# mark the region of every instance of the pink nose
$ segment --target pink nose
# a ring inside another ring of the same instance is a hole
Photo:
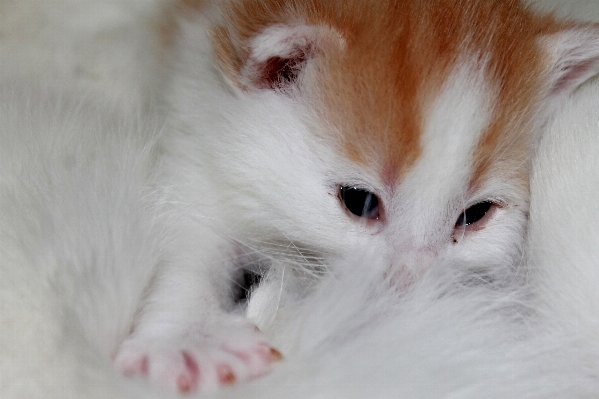
[[[401,291],[407,290],[417,279],[418,275],[412,270],[404,264],[399,264],[391,264],[390,267],[386,270],[385,275],[386,280],[388,281],[390,285]]]
[[[388,264],[388,268],[385,274],[390,280],[391,283],[401,289],[406,289],[415,282],[428,270],[432,267],[437,255],[431,248],[425,247],[416,248],[405,245],[394,245],[393,251],[389,255]]]

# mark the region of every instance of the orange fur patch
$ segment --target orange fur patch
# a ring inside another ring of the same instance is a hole
[[[157,18],[154,24],[154,29],[157,34],[158,39],[162,49],[163,49],[163,53],[168,53],[168,51],[172,47],[179,32],[177,17],[179,13],[179,7],[171,5],[162,7],[160,18]]]
[[[209,0],[179,0],[181,5],[184,7],[190,8],[196,10],[203,11],[209,4]]]
[[[472,185],[476,186],[491,171],[514,169],[516,175],[528,156],[530,122],[541,93],[545,59],[538,45],[540,35],[553,33],[562,28],[553,18],[537,16],[517,0],[380,0],[369,2],[361,0],[242,0],[230,2],[225,8],[226,22],[214,30],[215,53],[225,74],[233,82],[248,58],[248,42],[269,26],[276,24],[300,24],[323,25],[333,28],[345,39],[343,51],[331,51],[316,60],[317,78],[308,89],[317,103],[316,107],[347,157],[379,174],[386,185],[395,185],[417,160],[422,150],[421,143],[422,128],[427,109],[460,59],[485,60],[487,78],[498,90],[497,104],[490,127],[476,148]]]

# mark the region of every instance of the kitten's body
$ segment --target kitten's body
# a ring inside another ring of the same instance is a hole
[[[218,395],[269,397],[369,396],[464,397],[568,396],[568,388],[579,383],[581,394],[594,388],[578,365],[577,351],[545,352],[545,346],[562,340],[518,341],[528,333],[520,324],[521,283],[517,271],[524,239],[529,145],[543,119],[536,114],[551,108],[561,89],[571,89],[592,71],[596,47],[594,31],[580,28],[553,42],[558,67],[548,71],[515,62],[508,51],[519,46],[542,66],[538,32],[514,33],[509,21],[469,21],[468,7],[452,2],[459,24],[439,30],[459,43],[443,68],[426,72],[385,57],[390,43],[360,42],[360,27],[371,29],[373,17],[384,26],[386,13],[377,8],[360,23],[358,2],[344,2],[350,10],[341,24],[325,12],[297,25],[272,17],[283,25],[250,25],[248,32],[216,30],[216,43],[208,39],[213,24],[202,17],[182,23],[178,65],[170,94],[173,115],[155,154],[149,148],[157,130],[126,121],[132,115],[78,103],[80,94],[45,94],[27,84],[3,85],[2,202],[2,292],[2,394],[8,397],[151,397],[153,391],[117,376],[107,363],[134,324],[133,336],[121,348],[117,362],[128,371],[143,373],[184,390],[230,382],[229,376],[242,380],[269,369],[268,359],[259,365],[245,355],[257,344],[262,351],[264,338],[225,311],[232,310],[231,279],[242,260],[275,265],[269,278],[252,297],[249,308],[289,359],[269,380]],[[338,197],[339,185],[356,185],[376,193],[384,207],[382,217],[365,221],[347,213]],[[329,273],[304,303],[298,304],[283,274],[325,265]],[[482,200],[503,201],[479,231],[454,228],[461,212]],[[407,41],[427,55],[433,34],[425,28],[427,12],[444,9],[440,1],[430,10],[416,2],[412,17],[424,24]],[[484,38],[508,44],[495,62],[486,56],[490,48],[461,45],[484,24]],[[299,75],[266,69],[264,62],[283,55],[304,64]],[[421,113],[423,128],[411,131],[413,141],[401,139],[413,112]],[[403,93],[412,78],[421,83],[422,103]],[[498,83],[487,68],[505,63],[511,73]],[[587,55],[580,70],[568,64],[575,50]],[[547,353],[571,366],[548,367],[541,356]],[[376,74],[379,69],[411,79],[395,82]],[[298,58],[293,50],[307,43],[319,48]],[[520,97],[512,109],[500,99]],[[489,134],[488,125],[497,126],[504,135]],[[498,115],[506,117],[504,125],[492,125]],[[515,14],[530,22],[513,3]],[[347,58],[357,63],[345,69]]]

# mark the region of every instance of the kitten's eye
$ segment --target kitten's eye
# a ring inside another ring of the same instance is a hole
[[[372,220],[376,220],[380,218],[379,209],[379,200],[376,195],[368,191],[356,187],[348,186],[340,186],[339,196],[341,201],[348,211],[357,216]]]
[[[481,222],[489,212],[495,204],[489,201],[485,201],[474,205],[465,210],[458,218],[455,224],[456,228],[470,226],[475,225]]]

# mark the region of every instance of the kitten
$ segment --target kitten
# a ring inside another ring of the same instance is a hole
[[[159,143],[160,161],[155,185],[161,193],[155,224],[161,227],[163,255],[135,321],[131,335],[121,344],[115,358],[116,366],[127,374],[138,374],[185,392],[251,379],[266,373],[280,355],[246,319],[235,314],[235,287],[246,264],[317,272],[340,257],[374,253],[372,263],[385,265],[382,271],[401,290],[407,290],[431,270],[449,270],[461,275],[462,283],[504,287],[514,281],[522,254],[528,210],[529,159],[540,125],[574,88],[597,72],[599,61],[599,30],[595,26],[560,23],[549,17],[536,15],[516,1],[462,0],[384,1],[368,4],[358,1],[237,0],[214,6],[188,0],[178,28],[177,58],[168,96],[171,107],[170,121]]]

